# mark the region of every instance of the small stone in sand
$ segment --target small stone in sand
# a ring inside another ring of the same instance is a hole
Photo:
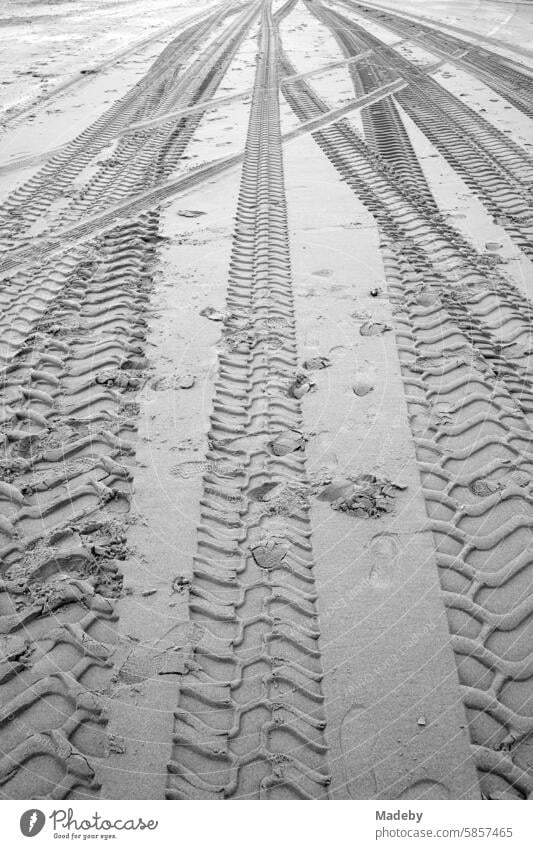
[[[177,575],[173,580],[171,586],[172,592],[177,593],[181,593],[190,588],[191,586],[191,582],[190,578],[182,575]]]
[[[124,738],[113,734],[108,734],[108,748],[110,753],[123,754],[126,752],[126,748]]]

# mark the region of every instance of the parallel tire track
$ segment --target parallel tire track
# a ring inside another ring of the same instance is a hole
[[[403,185],[384,161],[384,157],[367,147],[345,121],[313,135],[342,178],[366,205],[378,224],[397,325],[397,338],[417,456],[441,574],[441,579],[475,755],[484,795],[488,798],[526,798],[533,792],[533,764],[527,744],[533,725],[533,673],[531,645],[533,559],[526,549],[533,523],[533,501],[530,492],[533,397],[529,361],[532,306],[451,228],[427,201],[422,186]],[[302,122],[328,108],[303,80],[284,84],[285,97]],[[393,116],[380,114],[371,119],[371,141],[380,151],[387,142],[379,136],[394,132]],[[286,56],[281,55],[284,75],[294,73]],[[398,155],[407,159],[412,155],[408,148]]]
[[[485,798],[527,798],[533,790],[533,764],[526,738],[533,728],[531,630],[533,607],[530,602],[533,562],[527,546],[533,524],[533,501],[529,489],[533,455],[531,451],[533,399],[530,376],[517,361],[527,362],[511,319],[503,320],[497,298],[490,292],[465,294],[458,300],[445,284],[426,273],[423,283],[412,257],[385,236],[383,246],[390,292],[397,309],[397,336],[411,422],[424,493],[434,535],[441,580],[475,756]],[[487,316],[499,332],[492,336],[487,327]]]
[[[392,13],[383,11],[349,0],[341,0],[344,5],[389,28],[407,38],[411,38],[431,52],[432,48],[438,50],[440,55],[446,56],[469,72],[529,117],[533,118],[533,80],[527,68],[521,71],[512,63],[499,54],[421,23],[408,20]]]
[[[297,366],[278,100],[277,49],[269,0],[263,6],[258,62],[237,212],[227,303],[230,316],[225,325],[209,435],[209,463],[217,472],[205,474],[197,550],[190,593],[190,615],[201,636],[195,649],[193,668],[182,687],[175,722],[174,746],[169,767],[168,798],[326,798],[328,784],[318,626],[304,459],[300,453],[279,457],[269,452],[268,443],[279,432],[301,427],[300,401],[287,395]],[[261,494],[273,486],[270,496]]]
[[[108,754],[111,743],[105,732],[105,702],[112,693],[112,654],[116,640],[114,605],[123,585],[120,561],[127,557],[126,532],[135,445],[136,389],[140,388],[145,367],[144,344],[147,323],[144,315],[152,283],[150,270],[157,241],[158,214],[151,213],[106,235],[99,245],[98,258],[77,262],[66,287],[52,300],[26,344],[2,375],[1,393],[5,404],[1,430],[0,529],[2,570],[0,584],[0,699],[0,791],[6,798],[88,798],[99,792],[98,762]]]
[[[0,246],[6,251],[31,243],[32,235],[30,229],[34,222],[38,222],[56,201],[66,195],[78,177],[96,155],[113,143],[118,133],[131,122],[154,116],[160,111],[168,111],[165,105],[170,101],[177,82],[181,85],[184,75],[180,73],[205,38],[228,14],[232,7],[221,7],[204,20],[189,27],[177,36],[162,52],[142,80],[138,83],[94,123],[44,165],[40,171],[12,193],[3,203],[0,219]],[[117,164],[127,162],[139,145],[139,140],[129,138],[118,146],[110,165],[106,162],[99,170],[113,171]]]
[[[203,116],[203,111],[175,123],[171,121],[154,133],[142,133],[135,139],[132,147],[130,142],[119,143],[112,159],[101,166],[97,173],[86,185],[76,199],[59,212],[59,222],[87,218],[88,213],[104,210],[128,195],[155,185],[169,175],[178,163]],[[15,272],[0,295],[2,314],[0,328],[3,332],[0,359],[8,361],[51,296],[64,282],[62,263],[54,257],[41,260],[38,247],[33,246],[29,230],[28,235],[19,239],[17,247],[5,261],[7,267],[20,252],[28,257],[30,265]],[[184,74],[173,73],[172,93],[189,103],[210,97],[220,84],[236,51],[257,12],[257,3],[236,18],[224,32],[220,42],[207,48]],[[63,237],[55,236],[53,228],[46,234],[50,236],[48,243],[60,248]],[[38,210],[30,207],[23,212],[27,227]],[[84,256],[87,250],[77,246],[74,251],[73,257]],[[64,181],[60,186],[54,186],[53,192],[66,189]],[[88,224],[80,223],[77,232],[83,233]],[[64,178],[71,185],[72,174]]]
[[[128,557],[127,539],[136,437],[137,391],[144,385],[148,364],[145,347],[153,265],[159,241],[157,210],[128,221],[70,253],[50,258],[15,276],[4,289],[3,326],[8,332],[0,377],[1,418],[0,499],[0,792],[7,798],[90,798],[99,794],[101,770],[115,742],[106,732],[106,701],[114,696],[115,689],[132,683],[118,661],[122,642],[117,635],[115,601],[122,593],[122,561]],[[255,3],[227,29],[227,37],[214,47],[203,73],[179,75],[181,64],[172,50],[167,56],[165,72],[173,90],[193,98],[207,96],[220,79],[258,9]],[[177,147],[190,139],[189,125],[159,136],[151,158],[141,164],[149,182],[159,177]]]
[[[533,177],[533,161],[525,151],[433,80],[422,70],[418,68],[353,21],[313,0],[306,0],[310,10],[334,32],[348,57],[370,49],[374,51],[374,60],[370,63],[381,82],[390,81],[392,74],[402,76],[410,85],[395,95],[397,101],[465,182],[478,196],[487,209],[521,249],[529,256],[533,256],[533,218],[531,213]],[[362,69],[360,62],[351,72],[360,75]]]

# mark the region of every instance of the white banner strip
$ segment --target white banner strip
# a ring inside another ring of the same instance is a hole
[[[267,847],[314,849],[354,849],[372,847],[476,847],[525,847],[531,845],[531,810],[530,805],[507,801],[481,802],[356,801],[333,803],[239,802],[223,805],[202,801],[92,801],[2,801],[2,846],[8,847],[31,846],[35,849],[71,843],[128,847],[197,847],[212,846],[218,849],[245,849]]]

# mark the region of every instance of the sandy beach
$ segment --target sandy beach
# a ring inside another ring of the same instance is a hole
[[[6,0],[0,12],[0,246],[0,799],[524,800],[533,798],[533,557],[531,304],[533,241],[533,3],[321,0],[38,0]]]

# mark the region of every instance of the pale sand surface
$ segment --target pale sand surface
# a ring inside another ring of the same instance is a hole
[[[118,799],[527,799],[533,795],[533,679],[531,440],[532,135],[533,83],[529,50],[533,11],[524,4],[465,2],[189,2],[139,0],[44,2],[6,0],[1,11],[0,244],[1,467],[0,471],[0,794],[3,798]],[[405,87],[335,122],[326,114],[399,79]],[[323,128],[288,140],[282,136],[322,115]],[[377,6],[405,16],[383,19]],[[408,16],[418,22],[416,32],[404,30]]]

